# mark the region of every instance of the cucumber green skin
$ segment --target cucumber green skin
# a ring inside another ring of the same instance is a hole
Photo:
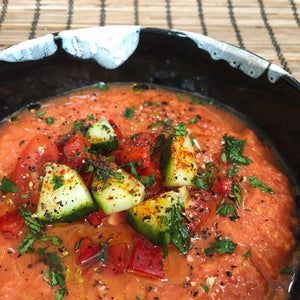
[[[167,231],[167,228],[164,226],[159,226],[155,227],[154,225],[147,222],[145,222],[141,219],[135,216],[133,211],[132,210],[128,210],[127,212],[126,210],[126,215],[128,224],[134,228],[137,231],[146,237],[153,243],[162,247],[163,248],[167,248],[170,242],[170,235]]]
[[[119,145],[118,141],[118,137],[113,137],[115,138],[105,141],[96,143],[92,143],[91,145],[91,149],[94,150],[98,151],[100,150],[102,154],[105,154],[117,149],[118,149]]]
[[[86,187],[81,177],[76,171],[65,165],[59,164],[46,165],[46,173],[44,177],[36,212],[34,216],[44,223],[63,222],[73,222],[80,219],[94,211],[96,207],[88,189]],[[54,190],[51,181],[55,175],[64,177],[64,181],[62,186]]]
[[[61,216],[55,216],[55,215],[51,217],[50,214],[45,213],[43,216],[39,216],[39,220],[44,223],[55,223],[62,222],[71,223],[79,220],[88,215],[96,210],[96,207],[94,203],[90,203],[87,205],[82,207],[74,208],[73,208],[71,212],[65,214],[59,213],[56,214]]]
[[[136,206],[132,208],[126,212],[127,221],[135,230],[143,235],[148,238],[151,242],[164,248],[164,249],[168,247],[170,240],[170,235],[168,232],[168,226],[161,221],[162,216],[169,217],[170,215],[171,207],[179,202],[185,203],[187,196],[187,192],[186,187],[181,187],[178,192],[172,191],[164,193],[156,198],[152,199],[148,199]]]

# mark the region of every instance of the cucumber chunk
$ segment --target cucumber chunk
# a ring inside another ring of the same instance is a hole
[[[192,185],[192,179],[196,176],[197,172],[197,167],[196,160],[194,154],[194,150],[190,138],[187,136],[170,136],[165,142],[162,148],[160,159],[162,173],[163,175],[163,185],[168,187],[185,186]]]
[[[88,139],[91,144],[92,149],[96,150],[100,149],[103,154],[107,153],[112,151],[118,148],[118,137],[114,131],[114,130],[108,121],[105,117],[102,117],[100,121],[93,123],[93,124],[88,130],[86,135]]]
[[[124,170],[118,167],[114,164],[110,164],[110,171],[105,180],[101,178],[96,174],[94,177],[92,184],[92,194],[97,205],[108,215],[117,212],[127,210],[143,201],[145,197],[145,188],[143,184],[137,180],[131,175]]]
[[[95,209],[95,205],[91,196],[82,179],[76,171],[65,165],[55,164],[49,165],[46,166],[46,174],[43,180],[39,201],[35,217],[36,217],[43,222],[72,222],[78,220],[94,211]]]
[[[155,244],[165,248],[169,245],[170,239],[170,235],[168,231],[168,226],[163,223],[161,219],[162,215],[168,217],[170,216],[172,206],[177,204],[178,202],[185,203],[187,196],[187,190],[185,186],[175,190],[173,190],[162,194],[155,198],[148,199],[136,206],[130,209],[126,212],[127,222],[138,232],[142,234]]]

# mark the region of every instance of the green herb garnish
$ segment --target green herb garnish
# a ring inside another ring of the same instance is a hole
[[[250,184],[253,187],[260,187],[262,191],[272,194],[276,193],[269,187],[257,179],[256,180],[257,176],[251,176],[250,178],[249,176]]]
[[[15,193],[19,191],[16,187],[16,184],[10,180],[5,176],[4,176],[1,181],[0,189],[3,194],[5,194],[9,192]]]
[[[20,254],[25,253],[34,252],[34,244],[36,240],[46,243],[44,248],[38,248],[35,253],[40,256],[39,261],[43,263],[48,266],[47,270],[44,274],[48,284],[52,287],[57,285],[61,288],[55,292],[56,299],[61,299],[67,292],[65,285],[65,268],[63,265],[62,259],[58,256],[58,252],[56,251],[52,252],[48,251],[48,241],[52,245],[57,247],[62,245],[63,241],[60,237],[49,237],[41,232],[47,228],[37,220],[32,217],[32,212],[23,208],[21,211],[20,211],[26,225],[28,226],[28,230],[25,235],[23,240],[18,244],[17,249],[19,250]]]
[[[210,191],[210,188],[205,181],[198,176],[196,176],[192,179],[192,183],[196,185],[199,188],[203,189],[207,191]]]
[[[214,252],[217,252],[221,254],[225,253],[232,254],[235,248],[236,248],[236,244],[233,243],[229,238],[225,239],[221,239],[221,237],[217,237],[219,238],[215,238],[215,242],[211,243],[211,247],[204,249],[206,256],[212,256]]]
[[[108,91],[109,89],[109,87],[102,82],[100,82],[97,84],[97,88],[98,88],[102,91]]]
[[[239,166],[238,165],[234,165],[233,168],[234,169],[228,169],[227,174],[228,177],[232,179],[239,170]]]
[[[53,186],[53,190],[57,190],[58,189],[64,185],[64,177],[62,176],[53,175],[53,176],[50,182]]]
[[[41,111],[36,114],[37,119],[38,118],[39,118],[45,114],[46,114],[46,111],[44,110]]]
[[[200,286],[203,288],[206,293],[209,293],[209,288],[205,285],[201,283],[200,282]]]
[[[191,234],[187,228],[181,213],[181,210],[184,209],[184,205],[180,203],[176,204],[172,206],[171,210],[170,217],[162,216],[161,219],[163,223],[164,224],[168,227],[168,231],[170,235],[171,240],[173,243],[178,249],[182,254],[186,254],[188,252],[190,245],[190,240]]]
[[[153,172],[150,176],[144,175],[146,176],[141,176],[140,175],[139,180],[144,186],[149,188],[149,187],[153,186],[156,182],[155,178],[155,174]]]
[[[224,216],[228,216],[226,215],[231,214],[233,217],[237,217],[238,215],[235,209],[233,204],[228,204],[224,203],[226,204],[222,204],[218,206],[217,211],[220,214]]]
[[[241,203],[242,198],[241,195],[241,190],[238,184],[234,181],[232,183],[232,191],[230,195],[229,196],[230,199],[234,201],[235,201],[237,207],[239,207]]]
[[[230,165],[231,164],[244,165],[249,165],[252,161],[248,158],[242,155],[244,150],[244,146],[246,142],[246,140],[238,140],[233,137],[227,136],[227,134],[226,133],[223,137],[224,142],[225,142],[223,146],[223,153],[221,157],[222,161],[224,162],[228,161]]]
[[[196,124],[198,120],[197,117],[193,117],[189,122],[191,124]]]
[[[92,114],[88,114],[88,120],[94,120],[94,115]]]
[[[26,199],[32,194],[28,193],[24,193],[26,194],[22,194],[21,197],[22,199]]]
[[[244,258],[246,259],[250,256],[251,252],[251,251],[250,247],[243,255]]]
[[[174,131],[174,135],[177,136],[186,136],[188,135],[186,124],[185,126],[184,122],[180,122],[179,124],[173,126]]]
[[[183,101],[184,100],[180,93],[178,93],[176,94],[180,101]]]
[[[45,121],[48,125],[52,125],[54,122],[54,118],[53,117],[49,117],[45,119]]]
[[[124,118],[128,120],[133,118],[135,110],[135,108],[133,107],[129,108],[126,108],[123,113],[123,116],[126,117]]]

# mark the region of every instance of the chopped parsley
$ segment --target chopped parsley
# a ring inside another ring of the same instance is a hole
[[[250,247],[243,255],[244,258],[246,259],[250,256],[251,252],[251,251]]]
[[[4,176],[1,181],[0,189],[3,194],[5,194],[9,192],[15,193],[19,191],[16,187],[16,184],[10,180],[5,176]]]
[[[220,205],[219,205],[217,209],[217,212],[222,215],[224,216],[228,216],[226,215],[230,214],[234,217],[237,217],[238,215],[235,209],[233,204],[229,204],[225,203]]]
[[[157,123],[151,123],[148,127],[148,129],[152,128],[161,127],[167,127],[167,128],[171,126],[173,122],[173,119],[169,119],[165,121],[158,120]]]
[[[196,185],[199,188],[203,189],[207,191],[210,191],[210,188],[204,180],[198,176],[196,176],[192,179],[192,183]]]
[[[57,190],[58,189],[64,185],[64,177],[62,176],[53,175],[53,176],[50,182],[53,186],[53,190]]]
[[[215,171],[208,169],[212,167],[214,168],[215,167],[212,163],[208,163],[207,162],[205,171],[200,175],[195,176],[192,180],[192,183],[196,185],[199,188],[201,188],[209,192],[216,179],[216,175],[215,177],[214,172]]]
[[[250,178],[249,176],[250,184],[253,187],[260,187],[262,191],[272,194],[274,194],[275,193],[272,188],[269,187],[257,179],[256,180],[257,176],[251,176]]]
[[[204,250],[206,255],[207,256],[211,257],[212,256],[214,252],[218,252],[220,254],[227,253],[231,255],[236,247],[236,243],[235,245],[229,238],[225,239],[221,239],[221,237],[217,237],[219,238],[215,238],[215,242],[211,243],[211,247],[207,248]]]
[[[206,293],[209,293],[209,289],[208,286],[204,285],[205,284],[200,283],[200,285],[204,290]]]
[[[49,117],[45,119],[45,122],[49,125],[55,124],[54,123],[54,118],[53,117]]]
[[[76,120],[73,125],[72,127],[76,133],[78,131],[84,132],[85,131],[84,128],[84,124],[81,122],[77,120]]]
[[[26,199],[32,194],[28,193],[24,193],[26,194],[22,194],[21,197],[22,199]]]
[[[233,168],[234,169],[228,169],[227,174],[228,177],[232,179],[233,179],[233,178],[237,172],[238,172],[240,167],[238,165],[234,165]]]
[[[18,244],[17,249],[19,250],[20,254],[25,253],[29,253],[34,251],[34,244],[36,240],[46,243],[44,248],[38,248],[35,253],[40,256],[40,260],[38,260],[48,266],[47,270],[44,274],[46,279],[48,283],[51,287],[58,285],[60,289],[55,292],[56,299],[61,299],[67,292],[65,285],[65,273],[66,269],[63,264],[62,259],[58,255],[57,251],[52,252],[48,251],[48,241],[52,245],[56,247],[61,246],[63,242],[61,238],[53,236],[52,238],[41,232],[47,228],[37,220],[32,217],[32,212],[22,208],[21,213],[25,223],[28,227],[28,230],[25,235],[23,240]]]
[[[41,111],[36,114],[37,119],[38,118],[39,118],[45,114],[46,114],[46,111],[44,110]]]
[[[174,135],[177,136],[187,136],[188,134],[186,126],[184,123],[185,122],[181,122],[178,124],[173,126],[174,131]]]
[[[230,199],[234,201],[235,201],[236,206],[239,207],[241,203],[241,190],[238,184],[234,181],[232,183],[232,192],[229,196]]]
[[[193,117],[189,122],[191,124],[196,124],[198,120],[197,121],[197,117]]]
[[[108,91],[109,89],[109,87],[102,82],[100,82],[97,84],[97,88],[98,88],[102,91]]]
[[[126,108],[123,113],[123,116],[126,117],[124,118],[128,120],[133,118],[135,110],[135,108],[133,107],[129,108]]]
[[[224,162],[228,161],[230,165],[231,164],[244,165],[248,165],[253,161],[247,157],[243,156],[244,147],[246,142],[246,140],[238,140],[225,134],[223,137],[224,142],[225,142],[223,146],[223,153],[221,157],[222,161]]]
[[[201,105],[205,105],[206,103],[201,99],[197,97],[192,97],[191,99],[192,103],[196,103]]]
[[[195,145],[195,141],[196,137],[191,135],[189,136],[191,141],[192,146],[194,146]]]
[[[186,254],[188,251],[190,247],[190,242],[191,234],[186,226],[183,218],[181,212],[182,209],[184,209],[184,205],[181,203],[176,204],[172,206],[170,216],[169,218],[165,216],[161,216],[162,221],[168,228],[168,232],[169,230],[171,240],[173,243],[178,249],[182,254]]]
[[[88,114],[88,120],[94,120],[94,115],[92,114]]]
[[[112,176],[120,180],[124,179],[124,178],[121,172],[114,171],[113,169],[104,163],[102,162],[103,163],[98,163],[94,164],[95,169],[96,167],[96,172],[97,180],[102,182],[103,181],[107,181],[110,176]]]
[[[184,100],[180,93],[178,93],[176,94],[180,101],[183,101]]]
[[[146,187],[148,187],[148,188],[152,186],[156,183],[155,174],[156,173],[153,173],[149,176],[147,175],[139,177],[139,181]]]

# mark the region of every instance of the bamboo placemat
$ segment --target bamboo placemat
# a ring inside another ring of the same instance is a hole
[[[153,0],[149,1],[143,0],[38,0],[1,0],[0,7],[0,49],[22,41],[50,33],[64,30],[107,25],[137,25],[190,31],[206,35],[232,44],[253,52],[282,67],[300,81],[300,0]]]

